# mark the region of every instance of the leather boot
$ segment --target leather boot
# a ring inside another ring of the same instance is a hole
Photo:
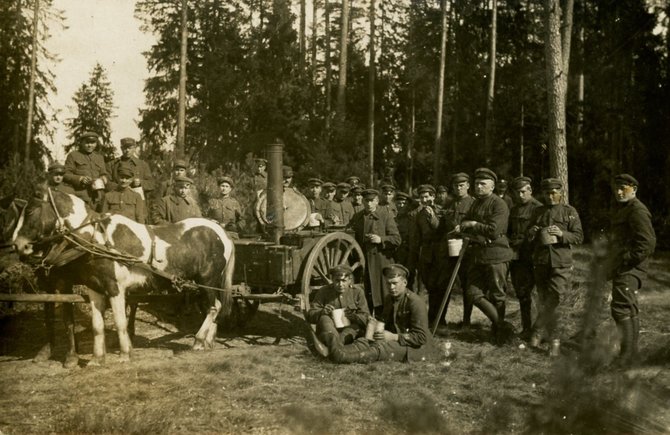
[[[617,325],[620,335],[620,352],[613,364],[619,367],[624,368],[630,367],[636,355],[637,347],[637,338],[635,328],[635,321],[629,317],[624,319],[617,321]]]
[[[363,339],[355,340],[352,344],[344,346],[342,345],[331,348],[329,357],[331,361],[342,364],[361,363],[367,363],[379,360],[380,351],[378,346],[374,344],[369,344],[367,340]]]
[[[499,322],[498,311],[496,307],[490,302],[484,298],[480,298],[473,304],[482,311],[491,322],[492,324],[491,328],[492,338],[495,344],[497,342],[498,330]]]
[[[471,317],[473,308],[473,304],[470,297],[465,294],[465,292],[464,291],[463,298],[463,323],[462,321],[463,326],[469,327],[471,324]]]
[[[521,336],[527,338],[532,334],[532,315],[531,300],[520,300],[520,309],[521,321],[522,329]]]
[[[329,353],[329,349],[317,336],[313,329],[308,324],[308,334],[307,339],[308,347],[316,356],[320,356],[324,358],[328,357]]]

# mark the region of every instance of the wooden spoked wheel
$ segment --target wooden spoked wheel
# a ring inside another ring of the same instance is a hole
[[[304,312],[308,310],[316,290],[331,283],[329,271],[332,267],[343,264],[347,264],[352,268],[354,283],[363,283],[365,264],[365,258],[361,248],[352,235],[341,232],[334,232],[326,235],[318,240],[306,258],[301,280],[302,298],[302,308]]]

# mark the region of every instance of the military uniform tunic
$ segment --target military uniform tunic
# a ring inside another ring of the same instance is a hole
[[[543,205],[538,200],[531,198],[529,202],[525,204],[515,204],[510,211],[509,230],[509,235],[510,245],[514,252],[514,258],[510,265],[510,272],[516,295],[520,300],[530,299],[533,288],[535,284],[533,274],[532,247],[527,238],[527,232],[534,210]]]
[[[385,323],[385,329],[398,335],[398,342],[382,342],[386,352],[390,354],[387,359],[413,361],[425,359],[432,347],[432,336],[429,330],[428,317],[423,299],[414,293],[408,290],[396,300],[391,294],[386,296],[382,318]]]
[[[224,198],[214,198],[209,201],[208,217],[217,221],[226,229],[232,231],[239,231],[239,224],[242,218],[242,209],[240,203],[234,198],[229,196]]]
[[[151,215],[153,223],[157,225],[161,224],[177,222],[187,218],[196,217],[202,217],[201,211],[197,203],[190,198],[186,198],[186,199],[176,195],[170,195],[162,198],[155,204]]]
[[[104,213],[120,214],[142,224],[146,224],[146,209],[144,201],[139,194],[128,187],[122,187],[118,186],[116,190],[106,193],[103,200],[101,212]]]
[[[137,178],[141,180],[141,186],[144,192],[146,198],[148,198],[156,188],[156,183],[149,166],[145,161],[138,158],[132,157],[129,158],[121,157],[111,161],[110,168],[111,179],[115,184],[119,183],[120,179],[118,175],[118,170],[121,168],[127,168],[132,172],[133,178]],[[116,185],[111,185],[112,190],[116,188]]]
[[[617,321],[626,317],[635,317],[639,311],[637,297],[637,291],[642,287],[642,283],[647,274],[646,270],[649,257],[653,254],[656,243],[656,237],[651,221],[651,214],[645,205],[637,197],[618,205],[613,214],[609,236],[610,250],[608,278],[613,280],[611,308],[613,316]]]
[[[108,175],[106,165],[103,156],[95,151],[89,154],[79,151],[73,151],[66,156],[65,167],[64,182],[73,187],[75,194],[90,205],[92,201],[97,200],[95,193],[91,185],[83,185],[81,182],[82,177],[89,177],[92,181]]]

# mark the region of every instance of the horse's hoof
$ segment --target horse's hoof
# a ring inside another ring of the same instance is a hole
[[[34,364],[35,363],[42,363],[48,361],[51,357],[51,349],[49,345],[47,345],[43,347],[33,359]]]
[[[130,353],[120,353],[119,360],[121,363],[125,363],[130,362],[131,358],[130,357]]]
[[[63,367],[66,369],[71,369],[77,367],[79,362],[79,359],[77,355],[67,355]]]

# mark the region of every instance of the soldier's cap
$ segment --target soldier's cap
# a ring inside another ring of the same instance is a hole
[[[352,187],[350,192],[352,195],[357,194],[362,194],[364,188],[359,185],[360,186],[356,186]]]
[[[133,173],[133,172],[129,167],[125,166],[120,166],[117,171],[119,178],[123,177],[126,178],[132,178],[134,174]]]
[[[260,164],[267,165],[267,160],[263,158],[254,158],[254,161],[258,164],[256,165]]]
[[[626,185],[638,187],[639,185],[638,180],[628,174],[624,173],[618,175],[614,177],[614,180],[615,184],[620,185]]]
[[[392,264],[385,266],[382,270],[383,274],[387,279],[391,279],[396,277],[400,277],[407,278],[409,275],[409,270],[404,266],[400,264]]]
[[[353,272],[352,268],[348,265],[346,264],[342,264],[333,267],[329,270],[329,274],[334,278],[338,277],[347,276],[351,275]]]
[[[188,164],[185,160],[181,159],[178,159],[174,161],[173,166],[174,169],[179,168],[188,169]]]
[[[512,182],[512,188],[515,189],[520,189],[527,185],[531,185],[532,181],[531,177],[521,176],[520,177],[516,177]]]
[[[48,172],[50,173],[63,174],[65,173],[65,167],[63,164],[57,162],[51,163],[48,168]]]
[[[337,189],[343,191],[349,191],[351,190],[351,186],[349,183],[343,182],[341,182],[337,184]]]
[[[503,178],[502,178],[497,182],[497,186],[500,187],[507,187],[508,185],[507,181]]]
[[[444,193],[448,192],[448,191],[447,187],[443,185],[439,185],[438,187],[437,185],[436,192],[439,193]]]
[[[321,179],[317,178],[309,178],[308,181],[308,185],[311,186],[322,186],[324,183]]]
[[[477,179],[489,179],[495,181],[493,182],[497,182],[498,179],[496,173],[491,170],[487,168],[482,168],[475,169],[474,178]]]
[[[232,187],[234,187],[234,182],[232,178],[228,176],[223,176],[218,178],[218,185],[225,183],[229,184]]]
[[[184,176],[178,176],[174,178],[174,181],[175,185],[180,186],[182,186],[188,184],[193,184],[193,180],[191,178]]]
[[[423,184],[418,187],[417,192],[419,195],[425,192],[427,192],[433,195],[435,195],[436,192],[434,187],[432,185],[428,184]]]
[[[541,185],[541,189],[544,190],[558,189],[562,189],[563,185],[561,181],[557,178],[547,178],[542,180]]]
[[[291,166],[284,165],[282,169],[283,174],[283,178],[290,178],[294,176],[294,174],[293,170]]]
[[[466,173],[462,172],[458,172],[460,173],[453,174],[450,179],[451,183],[452,184],[464,182],[469,182],[470,180],[470,176]]]
[[[385,183],[379,186],[381,191],[386,193],[387,192],[394,191],[397,189],[392,184],[388,183]]]
[[[80,137],[80,141],[88,143],[89,142],[97,142],[99,138],[99,136],[96,132],[84,131]]]
[[[398,200],[404,200],[408,201],[410,200],[410,196],[406,193],[401,191],[396,193],[394,199],[397,203]]]
[[[135,139],[128,137],[120,139],[120,145],[122,150],[127,148],[136,146],[137,144],[135,140]]]
[[[322,185],[323,190],[330,191],[331,191],[335,190],[336,186],[333,182],[324,182]]]
[[[353,184],[360,183],[360,178],[357,176],[351,176],[346,179],[346,180],[349,184]]]
[[[365,199],[374,199],[375,197],[379,197],[380,194],[378,190],[374,189],[367,189],[363,190],[362,194]]]

